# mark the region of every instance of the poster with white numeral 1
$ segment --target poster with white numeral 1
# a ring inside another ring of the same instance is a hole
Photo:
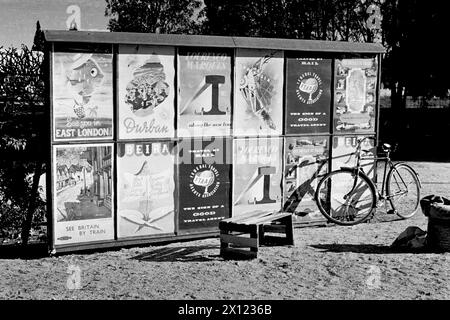
[[[235,101],[233,111],[233,135],[238,136],[282,135],[283,99],[283,51],[275,50],[237,49],[235,65],[236,64],[234,97]]]
[[[114,239],[113,202],[114,183],[112,158],[113,150],[113,144],[91,144],[87,145],[75,144],[69,145],[54,146],[53,173],[54,212],[53,216],[54,228],[54,244],[59,245],[108,240]]]
[[[118,126],[120,139],[159,138],[169,138],[174,136],[174,79],[175,75],[174,62],[175,49],[171,47],[161,47],[120,45],[119,49],[118,62]]]
[[[282,138],[249,138],[247,139],[238,139],[234,140],[233,155],[234,155],[233,170],[233,216],[237,216],[252,212],[261,211],[277,211],[281,209],[282,191]]]
[[[173,142],[167,141],[160,141],[156,142],[134,143],[119,143],[117,163],[118,173],[118,200],[117,215],[118,237],[134,237],[170,233],[174,233],[175,224],[174,219],[174,167]]]

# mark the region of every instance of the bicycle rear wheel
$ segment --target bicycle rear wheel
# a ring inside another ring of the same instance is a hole
[[[317,205],[321,213],[330,221],[339,225],[354,225],[365,221],[372,213],[376,206],[376,194],[374,185],[367,176],[359,172],[341,169],[329,173],[321,179],[317,187],[315,197]]]
[[[413,169],[405,164],[401,163],[396,165],[389,171],[386,184],[387,195],[390,200],[391,205],[399,217],[405,219],[411,218],[418,210],[420,201],[420,186],[418,178]]]

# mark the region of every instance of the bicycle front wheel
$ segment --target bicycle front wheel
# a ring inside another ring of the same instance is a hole
[[[376,206],[376,193],[374,185],[366,175],[360,172],[357,173],[353,170],[343,170],[342,169],[328,173],[318,184],[315,196],[317,205],[321,213],[330,221],[339,225],[354,225],[365,221],[372,213]]]
[[[392,207],[401,218],[406,219],[411,218],[417,211],[419,207],[420,197],[420,184],[417,175],[411,167],[403,163],[395,165],[390,171],[388,175],[386,184],[387,195]]]

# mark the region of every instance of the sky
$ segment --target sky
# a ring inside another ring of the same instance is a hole
[[[63,30],[67,29],[66,25],[66,21],[69,16],[66,12],[67,7],[71,5],[78,5],[81,13],[81,30],[107,30],[107,24],[108,20],[104,15],[106,4],[106,0],[0,0],[0,46],[7,47],[13,46],[20,47],[22,43],[28,46],[32,46],[37,20],[39,20],[42,29],[50,29]]]

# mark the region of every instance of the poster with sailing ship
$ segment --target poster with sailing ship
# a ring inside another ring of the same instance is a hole
[[[112,73],[112,53],[88,53],[54,52],[52,70],[53,74],[52,81],[53,113],[53,139],[59,141],[86,140],[99,140],[112,139],[113,133],[113,96]]]
[[[131,45],[120,45],[118,57],[118,131],[119,139],[162,138],[170,138],[174,136],[174,100],[175,92],[174,83],[175,71],[174,66],[175,48],[166,46],[162,47]]]
[[[302,137],[285,137],[285,143],[284,190],[283,211],[294,213],[293,218],[295,223],[306,223],[316,221],[324,221],[325,219],[319,210],[315,202],[314,197],[318,182],[328,171],[329,149],[329,138],[325,136],[306,136]]]
[[[174,179],[174,142],[168,141],[119,143],[117,159],[117,215],[118,237],[134,237],[167,234],[173,234],[175,230],[174,199],[175,184]]]
[[[285,129],[286,134],[327,133],[330,131],[331,85],[332,71],[332,60],[323,58],[311,58],[292,56],[288,56],[286,64],[286,120]]]
[[[237,216],[258,211],[278,211],[281,209],[282,193],[282,138],[246,138],[242,139],[235,139],[233,149],[233,216]]]
[[[54,231],[54,245],[61,245],[109,240],[114,240],[113,202],[114,190],[113,164],[112,160],[113,144],[73,144],[53,146],[53,183],[54,205],[53,221]]]
[[[238,48],[235,60],[235,82],[234,97],[235,101],[233,111],[233,135],[242,137],[259,136],[276,136],[282,134],[283,100],[283,71],[284,64],[283,51],[277,50],[268,50],[246,49]]]
[[[334,109],[335,114],[334,127],[336,133],[375,133],[376,106],[377,78],[378,66],[376,58],[366,59],[346,59],[336,60],[335,65],[335,86]]]
[[[213,138],[195,139],[184,139],[177,145],[178,163],[178,189],[179,191],[178,216],[179,231],[187,233],[194,232],[200,232],[205,229],[212,229],[217,228],[220,220],[230,217],[230,192],[231,170],[231,162],[229,158],[231,155],[231,139],[212,137]]]
[[[232,99],[231,84],[231,74],[232,70],[231,63],[232,52],[226,49],[180,48],[178,54],[178,136],[184,137],[203,136],[226,136],[230,134],[231,120],[231,103]]]

